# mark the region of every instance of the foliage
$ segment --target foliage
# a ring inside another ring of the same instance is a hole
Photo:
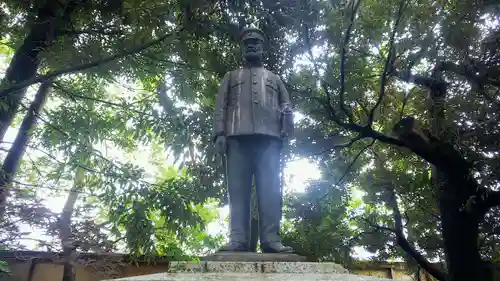
[[[194,255],[211,253],[224,239],[206,234],[206,225],[219,219],[213,206],[226,204],[223,172],[211,147],[212,111],[221,76],[240,64],[237,36],[242,26],[259,26],[270,37],[266,67],[281,75],[290,91],[298,118],[296,135],[292,145],[292,159],[308,158],[316,163],[322,178],[310,182],[304,192],[287,194],[285,204],[284,240],[312,260],[332,260],[350,264],[355,247],[362,247],[380,260],[403,259],[428,270],[428,260],[446,261],[451,280],[460,275],[460,262],[499,259],[500,212],[497,202],[499,174],[498,139],[499,36],[498,7],[493,1],[307,1],[149,1],[82,1],[71,0],[67,7],[53,6],[62,12],[53,26],[54,38],[49,38],[34,61],[35,76],[19,82],[32,85],[56,73],[54,86],[44,110],[38,115],[39,126],[29,134],[32,138],[11,188],[0,240],[12,249],[26,237],[17,221],[46,230],[48,237],[56,237],[58,216],[43,204],[43,199],[68,190],[79,167],[86,171],[71,227],[80,251],[125,249],[137,255],[165,255],[177,259],[190,259]],[[15,55],[26,43],[45,5],[54,5],[53,1],[7,1],[0,9],[0,54],[15,64]],[[15,119],[7,124],[16,127],[31,101],[31,89],[26,96],[19,95],[21,106]],[[396,130],[407,120],[420,121],[409,131],[425,141],[419,143]],[[14,111],[14,98],[1,97],[2,117]],[[2,93],[14,92],[17,84],[6,78],[2,83]],[[448,245],[467,232],[462,252]],[[59,250],[59,246],[42,241],[46,247]],[[446,213],[456,214],[451,225]],[[91,154],[83,166],[83,152]],[[141,49],[147,42],[157,42]],[[449,226],[456,225],[455,235]]]
[[[11,274],[10,270],[8,266],[8,262],[1,260],[0,261],[0,276],[9,275]]]

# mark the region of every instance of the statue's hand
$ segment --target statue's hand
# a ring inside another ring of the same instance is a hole
[[[289,137],[293,135],[294,131],[294,127],[293,112],[292,114],[291,110],[287,110],[282,113],[281,122],[282,120],[282,130],[281,128],[282,137]]]
[[[227,147],[226,137],[224,136],[217,136],[216,140],[215,141],[215,147],[218,153],[222,155],[226,153]]]

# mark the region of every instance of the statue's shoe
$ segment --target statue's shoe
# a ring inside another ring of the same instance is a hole
[[[281,242],[271,242],[273,243],[269,243],[262,245],[263,252],[266,253],[293,253],[294,251],[292,247],[283,245]]]
[[[222,246],[219,250],[219,251],[228,252],[242,252],[249,251],[248,246],[247,248],[244,244],[237,242],[230,242],[227,244]]]

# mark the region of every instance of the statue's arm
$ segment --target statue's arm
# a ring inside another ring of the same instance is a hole
[[[214,119],[213,135],[214,141],[217,136],[225,134],[225,124],[228,94],[229,89],[230,71],[224,75],[216,97],[216,101]]]
[[[290,96],[282,80],[277,76],[277,82],[278,86],[279,94],[280,109],[282,114],[282,129],[285,134],[289,136],[293,134],[294,130],[293,114],[292,110],[292,106]]]
[[[278,87],[279,92],[279,96],[280,108],[282,112],[292,111],[291,110],[291,103],[289,94],[282,80],[277,76],[276,76]]]

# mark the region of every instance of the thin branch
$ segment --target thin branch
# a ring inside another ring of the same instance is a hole
[[[396,69],[392,69],[390,73],[393,76],[400,80],[408,83],[412,83],[418,85],[427,89],[434,89],[438,87],[442,87],[447,85],[445,81],[438,80],[433,78],[429,76],[419,75],[414,75],[409,71],[397,71]]]
[[[364,113],[368,115],[369,113],[368,109],[365,104],[364,105],[360,99],[356,99],[356,101],[361,108]]]
[[[342,176],[339,179],[334,185],[334,186],[338,186],[343,180],[346,177],[350,170],[354,165],[359,158],[366,150],[374,145],[376,140],[374,138],[370,143],[360,150],[346,169]],[[319,200],[320,201],[324,199],[330,192],[330,190],[324,194]]]
[[[449,71],[466,78],[470,81],[480,84],[485,85],[492,85],[500,88],[500,80],[495,80],[491,78],[497,77],[496,71],[491,71],[491,73],[485,73],[477,74],[477,68],[488,68],[480,62],[470,58],[466,58],[468,59],[460,65],[458,65],[452,62],[446,61],[448,62],[443,62],[442,67],[442,71]]]
[[[340,70],[340,85],[339,100],[341,109],[348,118],[349,122],[353,124],[354,120],[352,114],[346,107],[344,99],[345,89],[345,65],[347,50],[353,26],[354,26],[354,20],[359,7],[362,0],[357,0],[356,5],[354,0],[352,2],[352,9],[351,13],[350,22],[347,29],[345,34],[341,51]]]
[[[89,100],[97,102],[111,106],[122,108],[124,108],[133,112],[149,116],[154,116],[152,113],[131,109],[130,106],[139,102],[136,102],[128,104],[121,104],[96,98],[78,94],[66,88],[60,84],[58,83],[54,83],[54,88],[55,88],[72,97],[74,97],[82,99]]]
[[[479,84],[478,82],[478,90],[481,95],[482,95],[484,99],[498,108],[500,108],[500,102],[499,102],[494,98],[497,97],[500,93],[500,89],[497,90],[493,96],[491,96],[487,93],[483,84]]]
[[[361,232],[354,236],[349,239],[349,240],[346,244],[349,246],[353,245],[355,241],[356,242],[359,239],[364,235],[369,234],[374,234],[378,232],[379,230],[380,229],[376,229],[372,231],[365,231]]]
[[[309,28],[307,24],[304,24],[304,41],[306,46],[308,50],[308,54],[310,57],[310,59],[313,64],[315,72],[316,77],[320,82],[322,88],[326,97],[326,108],[332,118],[336,118],[340,121],[341,120],[337,118],[336,117],[335,110],[333,106],[331,98],[331,94],[328,88],[329,84],[323,78],[322,79],[320,74],[318,65],[315,59],[314,58],[312,51],[312,46],[310,42],[309,33]]]
[[[384,69],[381,75],[380,82],[380,86],[378,99],[376,103],[370,112],[368,120],[368,126],[371,126],[374,120],[375,112],[380,105],[385,95],[385,89],[387,81],[387,76],[389,71],[392,67],[393,63],[393,58],[395,54],[394,45],[395,36],[403,13],[404,8],[406,4],[406,0],[402,0],[399,5],[397,17],[393,28],[391,34],[389,41],[389,51],[385,61]]]
[[[487,239],[493,236],[500,236],[500,227],[496,227],[490,232],[486,233],[479,243],[479,248],[482,248],[486,242]]]
[[[37,111],[34,115],[40,120],[48,126],[57,131],[66,137],[69,137],[69,135],[60,128],[54,125],[41,116]],[[42,111],[46,112],[45,110]]]
[[[87,166],[77,163],[75,163],[75,166],[83,169],[90,173],[96,174],[100,174],[104,176],[118,179],[123,178],[123,175],[118,174],[113,172],[105,172],[107,168],[102,169],[102,171],[96,170]],[[28,147],[32,148],[46,155],[55,162],[59,164],[63,164],[67,165],[68,164],[58,159],[50,153],[43,150],[38,147],[28,145]],[[116,164],[116,160],[110,160],[101,155],[96,152],[92,152],[92,154],[107,162],[109,165],[114,167],[120,170],[124,169]],[[139,182],[151,186],[161,186],[161,185],[138,179],[137,182]],[[33,160],[32,164],[34,165],[36,170],[38,170]],[[42,172],[38,171],[39,176],[42,176]],[[18,182],[17,183],[26,185],[28,184]],[[5,143],[10,143],[8,142],[2,142]]]
[[[479,194],[479,196],[475,195],[469,198],[466,203],[466,211],[471,212],[476,212],[480,218],[483,216],[492,208],[500,205],[500,191],[496,191],[484,188]]]
[[[120,29],[113,25],[109,25],[111,26],[106,26],[98,28],[91,28],[79,30],[75,29],[71,29],[63,30],[60,35],[79,35],[83,34],[98,35],[112,36],[119,35],[123,35],[124,31]]]
[[[422,211],[426,214],[427,214],[433,217],[436,221],[440,221],[441,219],[440,215],[437,213],[430,210],[423,205],[421,204],[420,200],[415,201],[407,198],[404,198],[400,193],[400,197],[406,201],[407,203],[405,204],[413,204]]]
[[[403,100],[399,119],[402,120],[404,116],[404,113],[406,105],[408,101],[413,95],[415,91],[413,90],[416,88],[414,88],[410,91],[411,92],[406,95],[405,96]]]
[[[195,71],[206,71],[208,72],[219,73],[213,69],[201,67],[195,67],[189,64],[180,62],[177,62],[170,60],[162,58],[158,58],[151,54],[145,53],[144,52],[143,57],[157,63],[161,63],[162,65],[171,66],[176,66],[181,68],[184,69]]]
[[[367,145],[359,151],[344,173],[341,178],[340,177],[336,184],[338,186],[342,180],[343,180],[355,163],[359,158],[366,150],[374,145],[376,140],[374,139]]]
[[[332,147],[324,148],[317,152],[309,154],[306,156],[304,157],[308,157],[316,155],[320,155],[324,153],[330,152],[336,149],[344,148],[348,148],[349,147],[356,142],[365,138],[360,135],[358,135],[358,136],[351,139],[347,142],[341,144],[337,144]]]
[[[36,184],[26,183],[14,180],[13,179],[13,183],[27,187],[38,188],[46,189],[50,190],[55,191],[69,192],[71,190],[68,188],[61,188],[50,186],[52,187],[47,186],[47,184]],[[10,190],[22,191],[27,189],[25,188],[10,188]],[[79,193],[88,195],[92,195],[93,194],[83,191],[78,191]]]
[[[374,228],[378,231],[384,231],[392,233],[396,233],[396,229],[383,226],[377,224],[372,222],[369,220],[365,218],[362,219],[371,227]]]
[[[350,50],[357,52],[361,54],[366,57],[371,57],[375,58],[379,61],[383,61],[384,58],[377,54],[373,54],[368,52],[369,51],[364,51],[359,49],[355,47],[350,47]]]
[[[54,84],[54,88],[58,89],[64,93],[70,96],[88,100],[94,101],[112,106],[119,107],[125,107],[128,105],[124,105],[108,101],[95,98],[78,94],[77,94],[61,85],[61,84],[57,82],[55,83]]]
[[[127,51],[110,56],[105,58],[92,61],[91,62],[50,72],[44,75],[39,75],[31,79],[26,80],[21,82],[1,91],[0,93],[0,97],[5,97],[17,93],[16,91],[37,83],[42,82],[61,75],[73,73],[89,69],[119,59],[141,52],[152,46],[159,44],[168,38],[174,36],[179,32],[174,32],[162,36],[152,41],[142,45],[138,46]]]

